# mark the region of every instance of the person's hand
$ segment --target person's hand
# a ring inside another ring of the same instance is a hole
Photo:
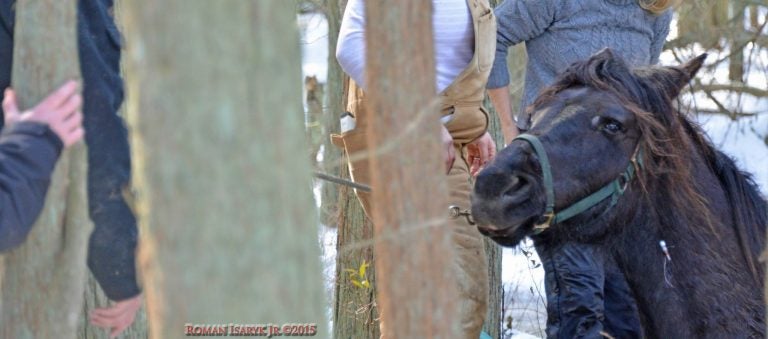
[[[83,138],[84,132],[82,125],[83,116],[81,110],[82,98],[78,90],[78,83],[74,81],[69,81],[49,95],[33,108],[23,112],[19,112],[15,91],[9,88],[5,90],[2,106],[5,113],[5,125],[9,126],[21,121],[31,121],[46,124],[61,140],[65,147],[70,146]]]
[[[442,136],[441,141],[443,150],[444,158],[446,169],[446,174],[450,172],[455,160],[455,151],[453,143],[453,139],[446,127],[443,125],[441,125],[441,132]]]
[[[114,302],[112,306],[93,310],[90,314],[90,320],[92,325],[110,330],[110,338],[115,338],[133,323],[136,314],[142,303],[142,295],[140,294],[132,298],[116,302]]]
[[[496,155],[496,146],[494,140],[487,131],[484,135],[467,145],[467,151],[468,161],[470,164],[470,173],[473,177]]]

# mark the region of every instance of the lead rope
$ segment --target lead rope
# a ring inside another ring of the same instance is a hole
[[[371,192],[371,187],[367,185],[358,183],[348,180],[317,171],[314,171],[313,174],[316,178],[333,183],[341,185],[350,187],[364,192]]]
[[[370,193],[372,190],[370,186],[334,176],[324,173],[316,171],[312,173],[316,178],[333,183],[353,188],[361,191]],[[469,225],[476,225],[469,209],[462,209],[458,206],[452,204],[448,209],[450,219],[457,219],[461,217],[465,217]]]

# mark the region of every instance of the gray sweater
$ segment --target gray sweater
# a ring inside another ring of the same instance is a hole
[[[636,0],[506,0],[495,9],[498,25],[495,61],[487,84],[487,88],[498,88],[508,85],[510,81],[506,62],[508,47],[525,41],[528,58],[522,107],[531,104],[541,89],[553,82],[556,76],[572,63],[586,58],[605,47],[609,47],[633,66],[656,64],[668,33],[672,15],[671,10],[657,16],[640,8]]]

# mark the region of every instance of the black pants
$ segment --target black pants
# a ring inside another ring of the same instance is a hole
[[[604,332],[616,338],[642,338],[642,332],[636,303],[624,277],[611,255],[600,246],[571,242],[560,244],[550,244],[543,241],[536,241],[536,248],[545,270],[545,288],[547,296],[547,337],[560,339],[573,338],[605,338],[599,333]]]
[[[126,129],[122,120],[117,114],[123,100],[123,84],[120,75],[120,35],[109,12],[112,6],[112,0],[80,0],[78,4],[78,46],[83,84],[83,106],[85,137],[88,148],[88,179],[89,213],[95,227],[89,242],[88,265],[108,297],[113,300],[120,300],[135,296],[139,293],[135,271],[135,251],[137,240],[136,220],[123,198],[122,189],[128,184],[130,177],[130,155]],[[15,17],[12,0],[0,0],[0,92],[10,85],[13,53],[13,32]]]

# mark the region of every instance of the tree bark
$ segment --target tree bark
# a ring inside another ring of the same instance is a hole
[[[501,322],[503,315],[503,283],[501,279],[502,273],[502,261],[503,257],[502,248],[488,238],[484,238],[485,248],[488,260],[489,276],[489,299],[487,315],[483,330],[493,338],[501,338]],[[523,80],[525,76],[525,66],[527,62],[527,55],[523,44],[519,44],[510,48],[508,55],[508,67],[512,81],[509,86],[513,115],[519,109],[523,93]],[[503,149],[505,144],[498,115],[487,96],[484,104],[490,115],[488,131],[492,135],[497,146],[497,150]],[[505,0],[489,0],[491,6],[495,7]]]
[[[2,315],[0,319],[0,336],[7,338],[74,338],[81,313],[83,289],[85,285],[87,238],[93,228],[87,210],[85,145],[81,143],[63,152],[54,172],[43,211],[31,231],[25,243],[5,256],[5,268],[2,285]],[[76,0],[54,0],[24,1],[16,2],[15,40],[12,79],[22,108],[31,107],[67,80],[80,78],[76,34]]]
[[[123,4],[125,32],[128,44],[126,63],[128,93],[127,116],[132,132],[134,182],[137,193],[137,211],[142,232],[139,259],[144,278],[151,338],[182,337],[186,324],[251,324],[316,323],[319,337],[328,336],[319,260],[316,209],[313,205],[308,157],[301,116],[299,54],[295,3],[288,1],[133,0]]]
[[[334,286],[333,321],[333,339],[380,338],[378,307],[376,303],[376,281],[373,251],[373,225],[364,212],[362,207],[353,190],[345,186],[337,188],[337,210],[336,277]],[[349,88],[349,78],[342,71],[335,57],[335,49],[342,16],[347,0],[327,0],[327,16],[329,24],[328,108],[330,115],[335,116],[346,108]],[[352,283],[353,278],[348,270],[358,270],[363,263],[369,264],[363,279],[368,281],[368,287],[359,288]],[[350,179],[346,157],[342,156],[336,160],[339,175],[343,178]]]
[[[375,272],[373,250],[373,224],[365,215],[361,205],[351,188],[341,187],[339,191],[339,225],[337,239],[336,273],[334,307],[334,322],[333,339],[379,338],[379,312],[376,302],[376,293],[377,283]],[[363,277],[351,275],[349,270],[357,271],[364,263],[369,264]],[[354,285],[353,280],[360,281],[364,279],[368,281],[368,286],[361,287]],[[341,175],[349,180],[349,172],[345,170]],[[341,159],[342,163],[346,166],[346,159]]]
[[[451,262],[455,254],[449,240],[449,228],[439,226],[447,223],[445,211],[447,192],[437,110],[435,106],[434,61],[431,18],[431,2],[404,0],[374,0],[366,2],[366,39],[369,51],[377,51],[367,55],[368,110],[382,114],[372,114],[367,129],[369,145],[376,145],[369,154],[372,158],[373,220],[377,243],[374,248],[378,295],[377,300],[381,311],[382,333],[385,338],[458,338],[457,310],[455,285],[446,283],[452,276]]]
[[[327,173],[338,176],[344,167],[338,166],[342,153],[340,149],[332,144],[330,137],[331,133],[338,133],[340,129],[339,122],[340,115],[346,108],[342,105],[345,88],[345,76],[335,57],[335,53],[341,21],[345,3],[341,5],[342,0],[325,0],[324,10],[328,25],[328,54],[325,108],[322,116],[323,136],[323,155],[322,170]],[[330,227],[335,227],[341,222],[338,220],[340,192],[337,186],[329,183],[323,183],[321,206],[321,219],[324,224]]]

